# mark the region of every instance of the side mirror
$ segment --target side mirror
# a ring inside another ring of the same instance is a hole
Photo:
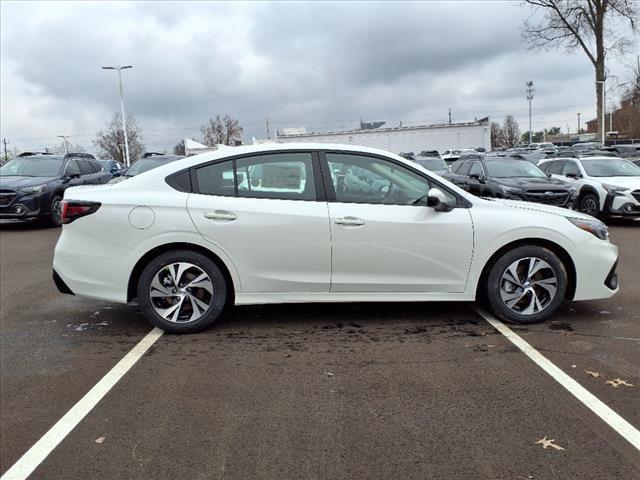
[[[428,191],[427,198],[427,206],[434,208],[435,211],[440,212],[447,212],[453,209],[446,202],[446,195],[438,188],[432,188]]]
[[[576,180],[575,179],[579,178],[579,174],[572,173],[568,173],[567,172],[566,177],[569,178]]]
[[[477,180],[478,182],[482,184],[486,183],[486,180],[484,176],[480,174],[469,174],[470,178]]]

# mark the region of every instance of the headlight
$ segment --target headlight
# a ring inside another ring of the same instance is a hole
[[[609,232],[607,226],[602,222],[596,219],[585,219],[569,217],[564,217],[577,227],[590,233],[602,240],[607,240],[609,237]]]
[[[40,185],[25,187],[19,189],[20,192],[27,194],[39,194],[47,190],[47,184],[40,184]]]
[[[507,185],[502,185],[501,183],[500,187],[503,191],[505,193],[517,194],[521,194],[525,191],[522,188],[509,186]]]
[[[628,187],[616,186],[618,185],[605,184],[603,183],[602,185],[605,190],[609,193],[611,193],[615,195],[618,194],[623,194],[621,193],[630,189]]]

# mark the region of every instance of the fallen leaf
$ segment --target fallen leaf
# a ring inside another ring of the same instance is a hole
[[[102,444],[105,441],[106,437],[102,436],[98,438],[93,441],[98,444]]]
[[[621,385],[623,385],[629,387],[633,387],[634,385],[630,383],[629,383],[625,380],[619,379],[621,378],[615,378],[617,379],[605,381],[605,384],[608,384],[615,388],[617,388]]]
[[[592,376],[592,377],[597,378],[601,375],[599,373],[595,371],[585,370],[585,373]]]
[[[541,439],[533,443],[542,445],[544,449],[551,447],[557,450],[565,450],[564,448],[554,443],[556,439],[549,439],[548,440],[546,436]]]
[[[335,375],[331,372],[324,372],[325,375],[329,377],[333,377]]]

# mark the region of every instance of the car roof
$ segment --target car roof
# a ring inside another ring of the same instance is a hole
[[[15,157],[17,158],[26,159],[24,160],[41,159],[45,159],[49,160],[54,159],[60,159],[58,160],[64,159],[64,155],[39,154],[35,154],[37,155],[31,155],[20,157]]]

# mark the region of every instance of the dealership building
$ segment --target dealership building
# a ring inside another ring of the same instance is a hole
[[[388,127],[382,122],[370,123],[361,123],[360,128],[346,131],[322,132],[307,132],[305,128],[287,129],[277,132],[276,142],[310,142],[348,144],[383,149],[394,153],[407,152],[418,153],[425,150],[437,150],[441,152],[450,149],[477,148],[484,147],[487,151],[491,150],[491,143],[489,117],[471,122],[443,124]]]

